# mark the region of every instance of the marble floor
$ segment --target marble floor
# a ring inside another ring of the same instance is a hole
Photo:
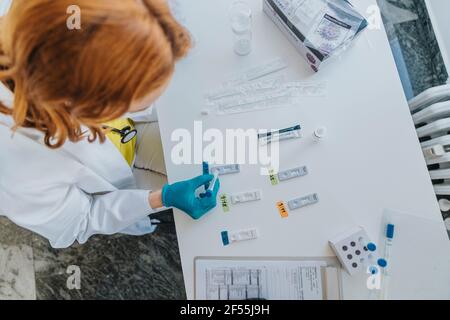
[[[0,218],[0,299],[168,299],[185,299],[184,287],[174,222],[160,226],[154,234],[142,237],[133,237],[121,235],[93,237],[86,245],[75,245],[69,249],[59,250],[52,249],[45,239],[20,228],[4,218]],[[410,98],[430,87],[445,83],[448,76],[424,5],[423,0],[379,0],[389,38],[404,85],[406,95]],[[73,282],[73,269],[80,271],[80,282]],[[163,213],[162,219],[173,221],[172,213]]]
[[[141,237],[134,237],[122,235],[93,237],[84,245],[75,245],[68,249],[56,250],[50,247],[47,240],[20,228],[4,218],[0,218],[0,299],[149,299],[185,299],[185,293],[175,229],[171,212],[160,214],[162,220],[171,221],[171,223],[161,225],[154,234]],[[73,282],[74,267],[80,271],[80,283]]]
[[[388,36],[402,81],[404,86],[406,96],[409,99],[419,94],[429,88],[445,84],[448,78],[448,74],[440,51],[426,7],[424,0],[378,0],[379,5]]]

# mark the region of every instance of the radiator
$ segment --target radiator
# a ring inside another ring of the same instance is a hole
[[[409,101],[410,109],[424,155],[426,162],[429,167],[430,176],[433,181],[435,191],[438,196],[450,196],[450,84],[431,88]]]

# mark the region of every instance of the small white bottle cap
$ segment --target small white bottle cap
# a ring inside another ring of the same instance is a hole
[[[450,201],[446,199],[440,199],[439,202],[440,209],[442,212],[446,212],[450,211]]]
[[[320,127],[316,129],[313,134],[313,138],[318,141],[323,139],[325,138],[327,134],[327,130],[326,127]]]

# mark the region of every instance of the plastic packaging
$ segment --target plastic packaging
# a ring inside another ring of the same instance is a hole
[[[346,49],[356,36],[362,32],[369,24],[366,20],[348,1],[342,0],[263,0],[263,9],[270,19],[275,23],[291,42],[316,73],[331,56],[336,56]]]
[[[265,88],[261,86],[259,90],[251,91],[243,91],[243,94],[237,95],[211,102],[211,106],[216,108],[218,115],[241,113],[288,106],[298,102],[299,98],[308,97],[322,97],[326,95],[326,82],[309,82],[293,81],[295,82],[281,83],[273,83],[271,84],[268,82]],[[237,88],[237,91],[244,89]]]
[[[238,85],[249,81],[253,81],[269,75],[287,68],[287,64],[285,60],[280,57],[271,60],[267,62],[257,66],[248,69],[242,72],[229,76],[227,80],[223,85],[228,86]]]
[[[247,83],[237,86],[224,86],[218,89],[211,91],[206,94],[206,98],[211,102],[218,100],[225,99],[237,96],[244,95],[248,95],[265,92],[279,88],[280,84],[283,83],[284,76],[278,76],[273,78],[260,81],[256,81]]]
[[[316,49],[327,57],[337,53],[339,49],[344,48],[352,41],[359,31],[364,19],[361,15],[355,15],[355,10],[344,1],[340,0],[313,0],[318,2],[322,2],[323,6],[315,6],[319,9],[313,25],[307,34],[305,44]]]

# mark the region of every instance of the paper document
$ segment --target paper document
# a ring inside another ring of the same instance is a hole
[[[326,274],[332,274],[337,277],[337,273],[326,272],[327,266],[326,261],[310,261],[244,260],[230,260],[198,259],[196,263],[196,299],[205,300],[252,300],[256,299],[273,300],[321,300],[327,297]],[[331,279],[327,282],[337,285],[339,281]]]

